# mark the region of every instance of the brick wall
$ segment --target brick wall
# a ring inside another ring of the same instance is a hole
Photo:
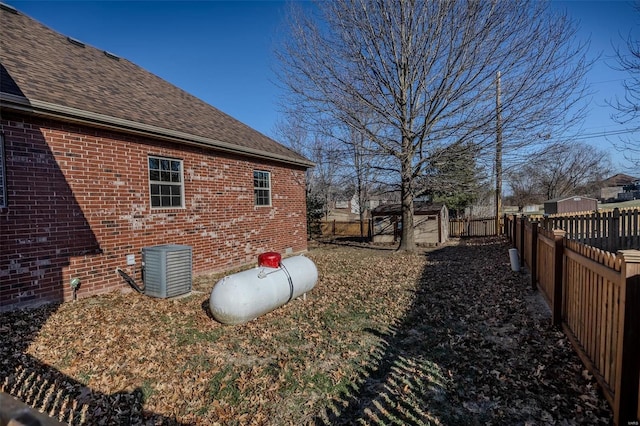
[[[70,278],[81,279],[78,298],[127,287],[115,270],[118,266],[133,274],[133,268],[126,268],[126,255],[134,253],[136,261],[136,279],[140,279],[141,248],[160,244],[185,244],[193,247],[193,266],[195,274],[226,270],[255,261],[257,254],[265,251],[298,252],[306,250],[306,226],[304,169],[245,157],[54,121],[3,113],[0,123],[0,131],[4,132],[9,207],[0,211],[0,310],[71,299]],[[185,209],[151,210],[148,176],[148,154],[183,160]],[[271,171],[272,207],[255,207],[253,192],[253,169]]]

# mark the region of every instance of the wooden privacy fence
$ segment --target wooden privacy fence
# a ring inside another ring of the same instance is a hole
[[[320,223],[320,228],[322,236],[343,237],[371,237],[371,222],[369,218],[361,222],[359,221],[325,221]],[[362,235],[360,234],[362,229]]]
[[[613,411],[615,424],[620,425],[640,420],[640,250],[623,250],[613,254],[569,239],[563,230],[550,230],[539,227],[537,223],[520,218],[513,221],[507,220],[505,228],[508,236],[518,249],[523,263],[527,265],[531,273],[532,287],[539,289],[551,308],[553,324],[561,327],[585,365],[594,375]]]
[[[496,231],[496,217],[490,218],[462,219],[449,219],[449,237],[478,237],[499,235]],[[502,226],[503,220],[501,217],[500,226]]]
[[[552,215],[541,219],[541,226],[547,230],[560,229],[565,230],[567,238],[595,247],[612,252],[622,249],[633,248],[640,248],[640,234],[639,230],[640,210],[636,209],[621,210],[617,208],[609,211],[588,212],[569,215]]]
[[[536,270],[532,274],[532,283],[534,287],[539,289],[552,310],[552,320],[555,325],[560,325],[562,289],[561,284],[563,260],[563,248],[562,244],[564,236],[564,231],[548,231],[540,228],[537,235],[536,247],[531,249],[536,251]]]
[[[504,233],[511,241],[518,250],[519,254],[520,252],[521,265],[523,265],[523,259],[522,252],[523,254],[524,232],[524,217],[510,216],[504,215]]]
[[[496,232],[496,220],[494,216],[491,218],[461,219],[449,219],[449,237],[477,237],[498,235]],[[343,237],[361,237],[361,221],[324,221],[320,223],[320,228],[322,236]],[[370,237],[372,234],[372,224],[370,219],[367,219],[362,222],[363,237]],[[500,225],[501,229],[505,220],[501,217]]]
[[[564,250],[565,276],[563,287],[562,326],[584,363],[597,379],[614,411],[614,418],[617,424],[637,419],[639,374],[638,351],[638,310],[640,303],[638,288],[640,275],[640,253],[636,251],[622,251],[616,256],[567,239]]]

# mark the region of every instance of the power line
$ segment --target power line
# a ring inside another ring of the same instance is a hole
[[[635,133],[640,131],[640,128],[633,129],[622,129],[611,131],[606,131],[589,133],[579,134],[574,136],[561,138],[561,140],[580,139],[590,139],[611,136],[615,136]]]
[[[607,131],[589,134],[582,135],[579,137],[584,138],[593,138],[600,137],[613,136],[627,134],[635,133],[639,131],[640,129],[623,129],[625,130],[621,130],[608,132]]]
[[[616,82],[622,82],[629,79],[630,78],[621,78],[619,79],[615,79],[599,81],[589,81],[586,83],[591,84],[600,84]]]

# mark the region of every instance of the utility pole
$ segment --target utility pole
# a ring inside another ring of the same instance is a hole
[[[502,134],[501,111],[501,88],[500,86],[501,74],[498,70],[496,78],[496,157],[495,161],[496,181],[495,208],[495,224],[496,234],[500,235],[500,223],[502,208]]]

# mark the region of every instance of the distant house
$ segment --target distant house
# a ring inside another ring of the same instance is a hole
[[[530,204],[532,205],[527,205],[523,207],[522,212],[525,213],[536,213],[543,210],[544,209],[544,205],[536,204]]]
[[[70,279],[80,279],[79,298],[127,286],[115,270],[122,267],[140,281],[141,248],[164,244],[191,245],[194,273],[221,271],[254,261],[262,251],[297,252],[306,251],[305,172],[313,163],[291,150],[127,60],[58,33],[3,4],[0,17],[0,310],[71,299]]]
[[[426,245],[430,246],[439,245],[447,241],[449,237],[449,220],[447,207],[443,204],[414,203],[414,236],[416,244]],[[389,204],[387,205],[381,205],[371,210],[372,220],[372,238],[374,243],[392,243],[400,240],[402,228],[401,204]]]
[[[544,214],[557,214],[590,211],[594,211],[598,209],[598,201],[593,198],[578,196],[573,196],[569,197],[562,197],[550,200],[544,202]]]
[[[348,215],[359,215],[360,211],[360,207],[357,195],[355,193],[350,199],[344,198],[337,198],[333,203],[334,208],[331,210],[338,212]]]
[[[625,201],[636,200],[640,199],[640,178],[634,181],[623,186],[623,192],[619,193],[617,199],[620,201]]]
[[[600,198],[603,202],[610,201],[617,201],[625,198],[625,196],[619,196],[624,193],[624,187],[638,181],[638,178],[619,173],[606,179],[602,183],[602,187],[600,191]]]
[[[328,213],[329,219],[348,221],[356,221],[360,219],[360,211],[361,209],[357,194],[354,194],[349,200],[345,197],[337,198],[332,202],[329,203],[329,211]],[[379,205],[397,202],[397,197],[394,197],[394,194],[385,194],[384,196],[378,195],[370,195],[362,208],[362,212],[367,220],[370,216],[370,211]]]

